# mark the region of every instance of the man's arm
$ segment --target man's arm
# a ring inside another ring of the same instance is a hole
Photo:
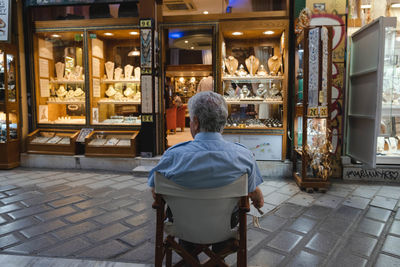
[[[256,187],[256,189],[252,192],[249,193],[249,196],[252,201],[252,204],[255,206],[253,207],[259,208],[263,207],[264,203],[264,200],[262,192],[259,188],[260,187]]]

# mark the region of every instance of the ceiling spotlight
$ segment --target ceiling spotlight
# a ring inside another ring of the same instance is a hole
[[[188,40],[183,41],[186,43],[188,43]]]
[[[274,34],[274,31],[269,31],[271,30],[267,31],[265,31],[262,33],[266,35],[270,35]]]
[[[243,35],[243,32],[233,32],[232,35],[239,36],[239,35]]]
[[[189,48],[194,49],[193,45],[192,47]]]
[[[361,9],[370,9],[371,8],[371,4],[364,4],[366,5],[361,5]]]
[[[106,36],[113,36],[115,34],[107,32],[103,34]]]
[[[203,15],[204,13],[206,15],[210,13],[207,11],[203,11]]]
[[[131,35],[138,35],[139,33],[135,31],[133,31],[128,33]]]
[[[128,54],[128,56],[133,57],[140,56],[140,52],[135,46],[134,50],[130,51]]]
[[[58,38],[62,36],[58,34],[57,34],[52,34],[51,36],[55,38]]]
[[[395,8],[400,8],[400,3],[395,3],[390,5],[392,6],[390,7]]]

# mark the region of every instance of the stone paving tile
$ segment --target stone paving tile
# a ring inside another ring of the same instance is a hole
[[[320,197],[314,202],[314,205],[325,206],[325,207],[336,208],[344,199],[344,198],[328,195],[324,195]]]
[[[148,207],[147,203],[142,202],[140,203],[139,203],[128,208],[132,210],[133,210],[137,212],[140,212],[148,208]]]
[[[155,217],[152,213],[151,215],[148,213],[143,213],[145,214],[138,215],[124,221],[127,223],[134,226],[138,226],[152,219],[155,219]]]
[[[391,211],[389,210],[376,207],[370,206],[370,207],[366,215],[366,217],[384,222],[386,222],[389,218],[391,214]]]
[[[133,180],[133,176],[129,175],[119,175],[121,176],[112,177],[111,179],[118,182],[123,182],[131,180],[137,184],[141,184],[140,183],[139,181],[135,181]]]
[[[2,224],[8,221],[5,219],[0,215],[0,224]]]
[[[395,218],[396,220],[400,220],[400,209],[398,209],[396,213]]]
[[[81,203],[76,203],[73,205],[81,209],[86,209],[101,205],[110,201],[110,199],[102,198],[95,198],[93,199],[92,199],[80,202]]]
[[[383,245],[382,250],[384,252],[390,253],[399,257],[400,255],[400,237],[392,236],[393,235],[388,235]]]
[[[313,236],[310,240],[306,245],[306,248],[314,250],[321,253],[327,254],[333,250],[336,244],[339,239],[339,236],[333,233],[331,233],[323,231],[320,231],[313,235]]]
[[[69,181],[65,179],[57,179],[59,180],[55,180],[42,183],[37,184],[38,187],[45,188],[56,185],[63,184],[67,183]]]
[[[274,192],[269,195],[265,197],[264,198],[264,202],[275,205],[278,205],[282,203],[290,198],[290,196],[283,194],[275,192]]]
[[[306,234],[312,230],[317,223],[318,222],[314,220],[307,217],[301,216],[294,221],[292,225],[290,225],[288,229],[299,232],[305,234]]]
[[[346,220],[343,218],[332,215],[333,216],[330,216],[326,219],[324,221],[320,226],[320,229],[325,230],[325,231],[335,233],[339,235],[343,235],[349,228],[351,225],[352,221]]]
[[[277,249],[286,253],[290,253],[301,240],[302,236],[292,233],[284,231],[282,232],[281,232],[271,240],[267,245],[271,247]]]
[[[285,218],[291,218],[296,217],[303,211],[303,207],[295,205],[289,204],[283,204],[279,206],[279,208],[273,213],[276,215]]]
[[[366,266],[368,261],[367,260],[363,258],[352,254],[344,253],[340,255],[335,259],[333,266],[353,267],[362,267]]]
[[[400,266],[400,258],[396,258],[388,255],[383,254],[379,254],[376,264],[373,266],[379,267]]]
[[[284,226],[284,225],[287,221],[286,219],[273,215],[265,215],[260,221],[259,219],[260,227],[263,229],[268,231],[273,232]]]
[[[119,223],[115,223],[115,224],[107,226],[98,231],[92,232],[86,235],[93,243],[96,242],[100,242],[110,238],[114,236],[120,235],[121,233],[126,232],[130,230],[130,228],[123,225]]]
[[[357,231],[368,234],[374,236],[379,237],[381,234],[385,225],[386,224],[376,221],[366,218],[364,218],[360,223],[358,227],[357,226]]]
[[[284,266],[291,267],[296,267],[305,266],[309,267],[314,266],[321,266],[321,262],[325,259],[315,254],[310,253],[305,251],[300,251],[289,263]]]
[[[18,220],[5,224],[1,225],[0,230],[0,235],[6,234],[12,232],[28,227],[34,225],[38,223],[39,222],[29,217],[27,218],[26,218]]]
[[[80,238],[76,238],[76,239],[61,243],[61,245],[53,246],[49,249],[46,250],[39,253],[39,255],[49,256],[56,257],[64,257],[72,255],[76,252],[80,251],[92,245],[88,242]]]
[[[366,186],[361,186],[354,190],[352,194],[356,196],[360,196],[360,197],[372,199],[377,193],[379,189],[371,189],[370,187]]]
[[[116,189],[122,189],[128,187],[133,187],[138,185],[138,182],[130,180],[129,181],[121,182],[117,182],[114,184],[110,185],[111,188]]]
[[[155,245],[154,244],[149,242],[145,242],[145,243],[141,245],[137,248],[126,253],[120,256],[116,258],[121,260],[145,262],[153,261],[154,255],[154,249]]]
[[[303,206],[307,206],[305,207],[312,205],[312,203],[316,200],[314,199],[316,198],[311,195],[306,193],[301,192],[292,197],[286,202],[289,203],[290,203]]]
[[[25,242],[19,245],[8,248],[3,251],[8,252],[9,252],[25,254],[30,254],[50,246],[54,245],[56,242],[54,238],[47,236],[41,236],[41,237]]]
[[[266,196],[273,192],[278,190],[277,188],[270,186],[266,186],[263,184],[262,183],[259,187],[262,192],[263,196]]]
[[[76,212],[77,210],[70,206],[66,206],[61,208],[56,209],[36,215],[34,216],[37,218],[41,220],[42,221],[46,221],[55,218],[60,217]]]
[[[36,189],[33,187],[23,187],[25,188],[18,187],[20,188],[16,188],[12,190],[9,190],[5,192],[4,193],[9,196],[13,196],[19,194],[29,191],[33,191]]]
[[[332,212],[333,209],[332,208],[315,205],[312,206],[306,210],[303,215],[305,215],[316,219],[320,219],[325,218],[328,214]]]
[[[328,191],[325,193],[327,194],[336,196],[345,198],[349,196],[353,190],[353,189],[341,186],[339,186],[336,184],[332,184]]]
[[[91,208],[93,209],[86,210],[64,218],[70,222],[74,223],[91,218],[98,216],[105,213],[105,211],[97,208]]]
[[[382,188],[378,191],[377,195],[381,196],[395,199],[399,199],[400,197],[400,191],[398,186],[382,186]]]
[[[113,212],[107,212],[106,214],[96,217],[94,220],[100,223],[105,225],[110,223],[121,219],[132,215],[132,213],[126,210],[121,209]]]
[[[42,223],[36,226],[31,227],[27,229],[20,231],[25,237],[30,238],[31,238],[38,235],[53,231],[59,228],[66,226],[67,225],[63,222],[57,219],[46,223]]]
[[[300,190],[298,186],[294,184],[288,184],[282,187],[278,190],[276,191],[279,193],[288,195],[292,196],[298,193]]]
[[[32,206],[41,204],[49,202],[62,198],[62,196],[57,193],[51,193],[49,194],[43,194],[37,197],[32,198],[21,201],[24,205],[29,207]]]
[[[125,252],[129,249],[129,247],[117,241],[113,240],[106,243],[93,248],[87,250],[79,255],[80,257],[95,258],[99,258],[108,259]]]
[[[28,208],[7,213],[11,218],[15,220],[35,214],[47,211],[51,209],[49,206],[43,205],[37,205],[39,206],[35,206]]]
[[[360,209],[364,209],[367,208],[368,205],[371,200],[369,199],[356,196],[352,196],[348,198],[343,202],[343,206],[344,205]]]
[[[377,239],[371,237],[359,235],[354,235],[352,236],[351,236],[345,248],[345,251],[351,251],[363,256],[370,257],[378,241]]]
[[[74,187],[72,188],[68,186],[69,189],[68,190],[64,190],[58,193],[64,197],[72,196],[74,195],[78,195],[85,192],[89,190],[88,188],[83,186],[79,187]]]
[[[97,182],[89,184],[87,186],[92,189],[95,189],[103,187],[109,186],[116,183],[116,182],[111,180],[107,180],[105,181]]]
[[[0,237],[0,249],[5,247],[19,242],[20,241],[14,234],[10,234],[2,237]]]
[[[6,205],[11,203],[27,199],[35,197],[39,195],[41,195],[41,193],[36,191],[29,191],[31,192],[26,192],[18,195],[6,198],[1,199],[0,202],[1,202]]]
[[[136,199],[128,198],[124,198],[126,199],[121,199],[113,201],[112,201],[101,206],[101,208],[102,208],[108,211],[112,211],[124,207],[128,206],[129,207],[136,203],[137,201]],[[146,207],[147,208],[148,208],[147,204]]]
[[[391,234],[400,236],[400,221],[397,220],[393,221],[393,222],[389,232]]]
[[[0,206],[0,214],[10,212],[16,210],[18,210],[22,208],[24,208],[15,203],[7,205],[3,206]]]
[[[266,259],[268,259],[268,265],[266,266],[270,267],[279,266],[280,263],[284,260],[285,256],[269,250],[265,249],[261,249],[258,253],[250,258],[249,261],[248,265],[251,266],[265,266],[266,262]]]
[[[52,234],[58,238],[58,239],[63,240],[79,235],[86,233],[93,230],[98,229],[97,225],[89,221],[69,226],[65,228],[54,233]]]
[[[248,227],[247,236],[247,247],[248,251],[250,251],[267,237],[268,235],[267,233],[258,231],[251,228],[249,229]]]
[[[261,210],[263,213],[263,215],[261,214],[260,213],[255,207],[251,205],[250,208],[250,212],[247,214],[249,215],[258,217],[262,217],[266,215],[271,211],[275,209],[277,206],[266,203],[264,203],[264,205],[261,209]]]
[[[390,210],[394,210],[398,201],[397,199],[394,199],[386,197],[379,196],[375,196],[370,204],[371,206],[375,206],[383,208]]]
[[[67,185],[73,187],[78,186],[82,186],[86,185],[96,182],[98,182],[94,179],[92,178],[88,179],[90,178],[81,180],[80,179],[76,181],[67,183]]]
[[[149,240],[154,238],[155,226],[154,224],[150,224],[145,226],[127,234],[126,234],[119,238],[121,240],[131,245],[131,246],[135,246],[145,241],[145,240]]]
[[[353,221],[360,216],[360,215],[362,211],[361,209],[355,208],[348,206],[342,205],[336,210],[332,213],[332,217],[333,216],[344,219],[345,220]]]
[[[149,187],[148,187],[147,183],[142,183],[144,184],[137,185],[133,187],[135,189],[139,191],[150,191]]]
[[[0,186],[0,192],[2,192],[12,190],[17,188],[17,186],[13,185],[7,185],[3,186]]]
[[[69,197],[54,201],[48,203],[48,205],[53,206],[51,207],[57,208],[71,204],[72,204],[86,200],[86,199],[80,196],[72,196],[70,197]]]

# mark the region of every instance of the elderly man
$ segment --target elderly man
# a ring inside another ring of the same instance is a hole
[[[207,92],[201,92],[190,98],[188,105],[190,117],[190,128],[194,141],[190,141],[178,144],[170,148],[165,152],[157,166],[153,168],[149,175],[148,184],[152,189],[154,194],[154,172],[159,172],[167,178],[182,186],[190,188],[210,188],[223,186],[229,184],[246,172],[248,176],[248,187],[249,195],[253,205],[258,208],[262,207],[264,203],[262,192],[257,186],[262,183],[262,178],[252,152],[240,144],[229,142],[224,140],[221,134],[227,119],[228,114],[226,102],[222,96],[213,92],[209,91]]]

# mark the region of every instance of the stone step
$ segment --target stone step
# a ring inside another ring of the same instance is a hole
[[[132,170],[133,176],[138,177],[146,177],[150,174],[149,173],[154,166],[147,165],[141,165],[136,167]]]

